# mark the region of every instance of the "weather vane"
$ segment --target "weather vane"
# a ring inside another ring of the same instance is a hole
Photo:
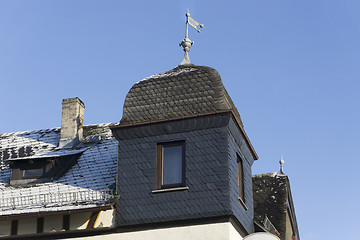
[[[190,51],[190,47],[194,44],[188,37],[188,27],[189,25],[196,29],[199,33],[201,31],[196,27],[199,26],[201,27],[199,28],[204,28],[204,25],[199,23],[192,18],[190,16],[189,10],[187,10],[186,17],[187,17],[186,24],[186,33],[185,37],[179,45],[182,46],[185,53],[184,55],[184,59],[182,61],[180,65],[184,65],[191,64],[188,52]]]

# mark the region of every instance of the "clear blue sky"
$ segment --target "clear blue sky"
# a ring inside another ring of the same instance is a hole
[[[85,124],[117,122],[121,119],[123,102],[126,94],[133,84],[145,77],[172,69],[181,62],[184,53],[178,45],[184,37],[186,8],[190,9],[192,17],[205,25],[206,29],[199,34],[191,28],[190,37],[195,43],[190,52],[190,59],[194,64],[210,66],[218,70],[228,91],[240,113],[248,135],[260,158],[253,166],[254,174],[278,171],[280,155],[284,154],[285,172],[290,178],[300,233],[303,240],[355,239],[358,235],[360,210],[359,205],[360,191],[358,178],[360,165],[360,82],[360,1],[356,0],[252,0],[220,1],[198,0],[169,1],[61,0],[0,0],[0,133],[58,127],[61,123],[61,102],[62,98],[79,97],[85,102]]]

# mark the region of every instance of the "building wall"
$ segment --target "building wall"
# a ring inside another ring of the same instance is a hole
[[[52,215],[50,216],[45,216],[44,219],[44,232],[49,232],[53,229],[57,232],[61,230],[63,227],[63,216],[61,215]]]
[[[196,130],[179,133],[172,133],[155,136],[119,140],[118,181],[118,193],[120,197],[117,203],[116,214],[117,225],[124,225],[197,218],[230,214],[229,195],[229,186],[228,182],[229,176],[227,156],[227,132],[226,127],[217,127],[208,129]],[[156,153],[157,143],[171,141],[178,141],[184,139],[186,146],[186,185],[190,189],[186,191],[181,191],[154,193],[151,191],[156,190]],[[158,128],[163,129],[160,123]]]
[[[11,224],[11,220],[6,220],[4,221],[0,221],[0,236],[5,236],[10,235]]]
[[[87,228],[92,212],[83,212],[81,213],[75,213],[70,215],[70,230],[83,230]],[[35,234],[37,230],[37,217],[26,217],[18,220],[18,228],[17,235],[30,234]],[[44,216],[44,225],[43,232],[49,232],[53,229],[57,232],[61,231],[63,227],[63,215],[53,215],[49,216]],[[94,224],[94,228],[110,227],[114,227],[114,219],[113,215],[115,210],[107,210],[105,211],[100,211],[98,215]],[[0,221],[0,236],[6,236],[10,235],[11,224],[11,220],[6,220],[4,221]]]
[[[143,239],[150,240],[210,240],[241,240],[243,239],[231,223],[227,222],[223,223],[219,223],[198,225],[155,229],[151,230],[138,231],[122,233],[118,233],[103,235],[76,238],[71,239],[101,240],[145,240]]]
[[[292,240],[292,237],[294,234],[292,227],[292,225],[291,220],[289,216],[289,212],[287,212],[286,215],[286,225],[285,240]]]
[[[254,232],[253,225],[253,206],[252,183],[252,174],[251,167],[254,161],[254,159],[246,143],[239,130],[231,118],[227,129],[228,139],[228,150],[229,172],[230,207],[232,212],[237,219],[242,224],[249,234]],[[243,161],[244,187],[244,194],[246,208],[242,205],[239,199],[238,174],[237,164],[237,153]]]
[[[106,227],[113,227],[114,225],[114,210],[108,210],[106,211],[102,211],[100,212],[94,225],[95,228]]]
[[[35,218],[23,218],[25,219],[20,219],[18,223],[18,235],[25,234],[31,234],[36,233],[37,223],[37,219]]]
[[[87,212],[85,213],[76,213],[71,215],[70,218],[70,230],[82,229],[86,229],[87,225],[88,225],[91,214],[91,212]]]

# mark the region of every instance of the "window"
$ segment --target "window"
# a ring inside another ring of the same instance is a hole
[[[64,215],[63,218],[63,227],[62,229],[66,231],[68,231],[70,228],[70,215]]]
[[[11,223],[11,235],[17,235],[18,231],[18,220],[12,220]]]
[[[23,176],[24,178],[28,178],[41,177],[43,175],[44,171],[44,169],[42,168],[37,168],[35,169],[27,169],[23,170]]]
[[[168,143],[164,143],[158,144],[157,149],[157,187],[158,189],[178,187],[185,185],[185,159],[184,161],[185,146],[184,142],[172,142]]]
[[[243,162],[240,156],[238,154],[237,157],[237,165],[238,181],[239,195],[239,199],[244,203],[245,203],[244,188],[244,181],[243,166]]]
[[[42,217],[38,218],[37,219],[37,233],[43,233],[44,227],[44,218]]]

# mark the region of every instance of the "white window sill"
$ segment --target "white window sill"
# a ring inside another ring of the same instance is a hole
[[[152,193],[158,193],[167,192],[178,191],[182,191],[189,190],[189,187],[177,187],[173,188],[161,189],[153,190]]]

